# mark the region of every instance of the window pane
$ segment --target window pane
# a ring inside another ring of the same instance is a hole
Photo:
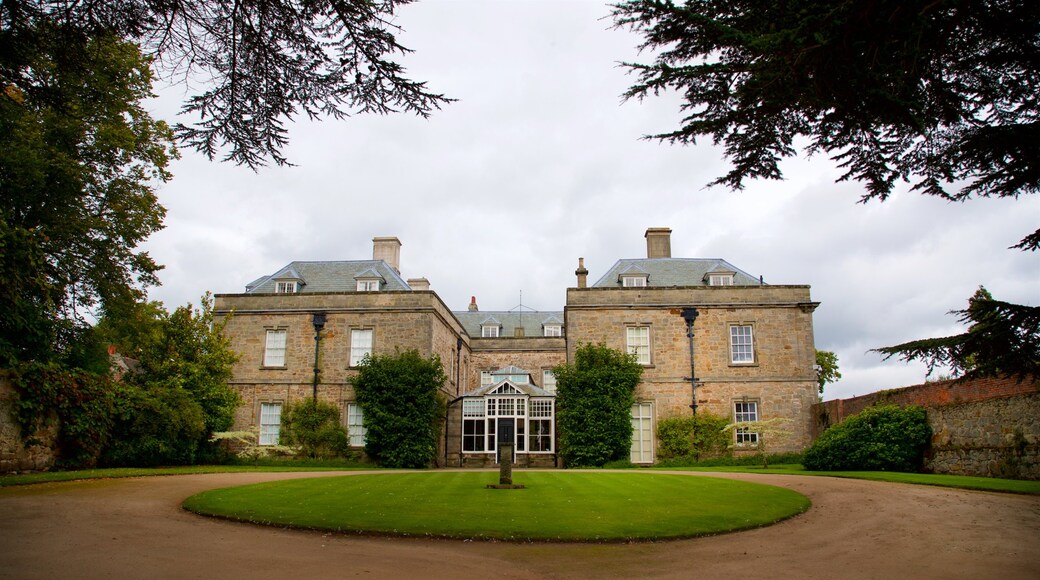
[[[647,365],[650,364],[650,350],[649,327],[626,327],[626,344],[628,354],[636,354],[636,359],[639,364]]]
[[[264,355],[263,366],[276,367],[285,366],[286,334],[288,333],[284,330],[268,330],[266,334],[266,339]]]
[[[278,444],[280,424],[281,403],[262,403],[260,411],[260,431],[258,443],[261,445],[274,445]]]
[[[737,423],[753,421],[758,421],[758,402],[748,401],[750,402],[734,402],[734,422]],[[759,440],[759,434],[744,428],[738,428],[735,433],[736,441],[737,445],[757,445]]]
[[[354,367],[358,366],[362,361],[365,355],[372,353],[373,331],[370,329],[353,329],[351,332],[351,349],[349,366]]]
[[[748,325],[735,325],[730,327],[731,335],[731,350],[732,356],[731,361],[734,363],[754,363],[754,357],[752,326]]]
[[[635,403],[632,408],[632,442],[630,460],[634,463],[653,463],[652,414],[652,403]]]
[[[542,388],[547,391],[551,393],[556,393],[556,378],[554,373],[550,370],[543,370],[543,384]]]
[[[347,427],[350,446],[361,446],[365,445],[365,439],[366,431],[363,419],[363,413],[360,406],[355,403],[349,403],[347,407]]]

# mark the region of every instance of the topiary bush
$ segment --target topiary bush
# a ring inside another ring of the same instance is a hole
[[[350,452],[348,435],[340,420],[340,410],[336,405],[323,401],[308,399],[293,403],[288,403],[282,413],[279,443],[293,448],[297,454],[311,458],[334,458],[347,456]]]
[[[892,405],[870,407],[825,431],[804,454],[803,466],[809,470],[869,470],[915,472],[920,470],[926,449],[930,442],[931,432],[925,409],[917,406],[900,407]]]
[[[658,422],[657,430],[658,444],[658,458],[677,464],[685,462],[695,462],[705,458],[713,458],[728,454],[729,435],[723,431],[729,420],[708,412],[704,412],[691,416],[671,417]]]

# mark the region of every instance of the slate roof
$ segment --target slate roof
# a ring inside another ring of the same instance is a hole
[[[463,394],[462,397],[482,397],[498,389],[504,384],[508,384],[525,395],[537,397],[555,397],[555,395],[532,384],[527,384],[515,383],[507,379],[503,379],[494,383],[474,389]]]
[[[734,272],[734,285],[760,285],[759,279],[737,268],[723,259],[687,258],[643,258],[639,259],[620,259],[591,287],[621,287],[619,276],[623,273],[648,273],[647,287],[698,286],[705,286],[709,283],[704,278],[708,272]]]
[[[487,322],[491,324],[497,323],[501,328],[499,337],[515,337],[515,329],[522,324],[526,337],[538,337],[543,336],[543,324],[562,325],[563,317],[563,311],[455,311],[453,313],[470,337],[481,337],[482,333],[481,327]]]
[[[259,278],[246,286],[246,293],[275,293],[275,280],[297,279],[302,283],[298,289],[298,293],[357,291],[357,277],[382,277],[381,290],[411,290],[406,281],[383,260],[359,260],[355,261],[294,261],[271,275]]]

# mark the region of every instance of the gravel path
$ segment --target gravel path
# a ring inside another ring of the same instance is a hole
[[[769,528],[690,540],[634,544],[524,544],[346,536],[260,527],[199,517],[179,509],[181,500],[201,490],[270,480],[331,475],[327,473],[252,473],[155,477],[44,484],[0,489],[0,578],[208,578],[291,579],[341,577],[451,579],[474,578],[909,578],[1040,579],[1040,497],[1012,495],[822,477],[712,474],[787,487],[809,496],[814,506],[806,513]]]

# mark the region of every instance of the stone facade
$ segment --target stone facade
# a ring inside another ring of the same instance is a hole
[[[314,314],[326,316],[318,351],[319,397],[342,406],[347,423],[347,405],[355,399],[349,379],[357,372],[350,365],[352,330],[371,330],[373,355],[415,348],[422,356],[439,355],[448,379],[440,389],[449,405],[438,452],[438,465],[490,465],[496,461],[489,444],[464,449],[465,422],[462,410],[467,398],[506,395],[482,392],[481,373],[514,366],[530,376],[528,397],[551,399],[543,372],[572,360],[579,343],[601,343],[626,351],[628,326],[648,327],[650,359],[637,393],[641,417],[645,437],[639,463],[654,462],[652,429],[658,419],[692,413],[690,345],[681,309],[697,308],[693,345],[698,385],[695,404],[698,408],[734,419],[736,405],[750,406],[759,419],[789,418],[791,437],[770,444],[770,450],[802,450],[810,441],[810,406],[816,401],[815,356],[812,326],[813,303],[807,286],[769,286],[720,260],[671,260],[668,228],[648,229],[648,259],[621,261],[596,285],[587,288],[587,270],[579,259],[578,288],[568,289],[564,312],[480,312],[474,298],[465,312],[451,312],[424,280],[399,278],[399,242],[394,238],[375,238],[374,261],[320,263],[295,261],[275,274],[252,282],[243,294],[218,294],[215,298],[215,313],[230,316],[225,330],[240,358],[231,381],[245,401],[236,416],[235,430],[258,428],[263,404],[296,401],[311,396],[315,362]],[[556,466],[555,447],[535,449],[534,433],[528,447],[518,442],[518,465]],[[263,366],[268,331],[285,332],[284,365]],[[751,360],[733,363],[731,326],[747,328],[747,348],[753,349]],[[613,287],[613,275],[624,265],[626,277],[635,271],[645,288]],[[493,319],[501,323],[498,336],[482,338],[482,325]],[[382,276],[378,291],[362,291],[359,281]],[[393,242],[391,262],[378,260],[387,239]],[[708,276],[719,276],[724,286],[709,286]],[[285,279],[294,283],[289,293],[281,293]],[[487,433],[491,435],[491,405],[488,401]]]
[[[798,451],[810,444],[810,406],[817,401],[812,316],[816,304],[810,301],[808,286],[726,286],[714,287],[636,288],[570,288],[567,293],[566,332],[568,339],[568,356],[571,360],[579,343],[603,343],[612,348],[626,350],[627,327],[649,327],[650,359],[636,394],[638,400],[652,403],[656,420],[691,413],[692,397],[689,338],[682,308],[697,308],[693,332],[697,409],[733,418],[735,401],[758,402],[759,419],[786,418],[792,421],[783,427],[792,434],[770,451]],[[753,333],[753,363],[732,363],[730,329],[731,325],[751,326]]]

